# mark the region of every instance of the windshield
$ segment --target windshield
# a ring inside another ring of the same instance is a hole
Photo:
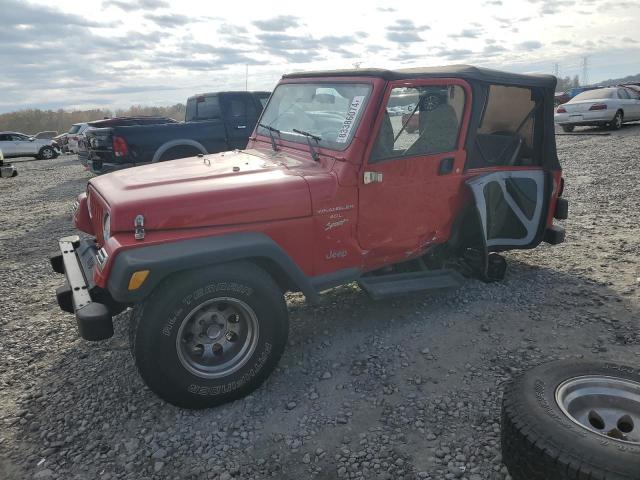
[[[615,89],[594,89],[596,90],[591,90],[583,92],[575,96],[572,101],[590,100],[601,99],[614,98]]]
[[[308,143],[307,137],[294,131],[294,129],[306,132],[318,138],[317,145],[334,150],[343,150],[348,147],[355,133],[371,91],[371,86],[367,84],[329,83],[306,83],[302,84],[282,84],[276,88],[259,123],[279,130],[281,138],[298,143]],[[269,137],[269,131],[262,126],[258,126],[258,133]]]
[[[68,132],[69,134],[73,134],[77,133],[80,128],[80,127],[79,123],[78,125],[72,125]]]

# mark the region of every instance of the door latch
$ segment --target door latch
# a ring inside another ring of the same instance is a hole
[[[381,183],[383,179],[383,174],[379,172],[364,171],[364,175],[364,179],[363,177],[364,184],[377,183]]]

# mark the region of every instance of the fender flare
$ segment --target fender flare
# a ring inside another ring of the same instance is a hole
[[[190,139],[176,139],[165,143],[158,148],[155,153],[152,159],[152,163],[158,162],[161,157],[165,152],[174,147],[181,146],[189,146],[194,148],[198,150],[203,154],[208,154],[208,153],[204,146],[200,143],[194,140]]]
[[[276,267],[288,283],[302,292],[310,303],[317,303],[319,299],[318,292],[312,281],[277,243],[263,233],[249,232],[191,239],[155,245],[136,247],[119,252],[115,258],[108,278],[107,287],[114,300],[124,304],[130,304],[142,301],[151,293],[162,280],[174,273],[240,260],[267,262]],[[132,274],[140,270],[149,270],[149,275],[141,287],[133,292],[127,289]]]

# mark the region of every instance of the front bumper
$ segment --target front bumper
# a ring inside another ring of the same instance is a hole
[[[64,274],[66,278],[66,283],[55,291],[58,304],[63,311],[75,314],[80,336],[87,340],[96,341],[110,338],[113,334],[112,312],[114,311],[114,305],[108,293],[94,284],[92,274],[96,261],[97,248],[94,239],[81,240],[77,235],[59,239],[61,254],[50,258],[53,271]]]

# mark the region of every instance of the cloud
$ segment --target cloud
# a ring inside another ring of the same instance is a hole
[[[483,48],[483,53],[486,55],[491,55],[503,52],[508,50],[504,47],[499,45],[491,44],[490,45],[486,45],[484,49]]]
[[[381,12],[392,13],[390,12],[394,12],[398,11],[394,8],[390,7],[378,7],[377,10]]]
[[[296,28],[302,25],[297,17],[289,15],[282,15],[266,20],[257,20],[252,23],[262,31],[279,32],[284,31],[290,28]]]
[[[203,19],[195,17],[190,17],[185,15],[179,14],[146,14],[145,18],[155,23],[159,26],[166,28],[175,28],[198,22]]]
[[[424,40],[415,32],[422,32],[431,28],[427,25],[416,26],[412,20],[404,19],[398,19],[394,24],[387,26],[386,38],[391,41],[397,43],[411,43],[420,42]]]
[[[105,9],[111,6],[116,7],[128,12],[140,10],[156,10],[162,8],[168,8],[170,5],[166,0],[134,0],[130,1],[124,0],[109,0],[102,3],[102,8]]]
[[[529,51],[538,49],[542,47],[542,43],[538,41],[527,41],[521,42],[516,46],[521,49]]]
[[[243,26],[239,26],[225,23],[218,27],[218,32],[222,35],[230,35],[232,36],[240,34],[244,34],[248,32],[247,28]]]
[[[470,50],[466,49],[453,49],[451,50],[441,49],[440,54],[450,60],[459,60],[464,59],[474,54],[474,52]]]
[[[399,43],[409,43],[420,42],[424,40],[414,32],[409,31],[407,32],[397,32],[391,31],[386,34],[387,39],[394,42]]]
[[[477,28],[473,28],[475,29],[464,29],[457,33],[449,34],[450,39],[451,38],[469,38],[473,39],[477,38],[483,33],[481,29]]]

